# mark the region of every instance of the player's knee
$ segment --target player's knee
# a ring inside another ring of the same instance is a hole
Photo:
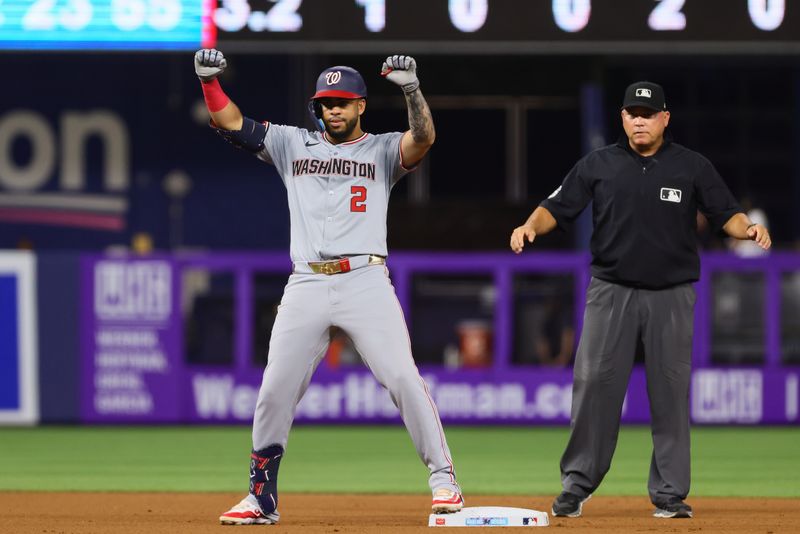
[[[418,372],[415,369],[413,372],[409,371],[402,371],[394,373],[388,378],[386,386],[392,393],[401,393],[410,390],[424,388],[424,384]]]

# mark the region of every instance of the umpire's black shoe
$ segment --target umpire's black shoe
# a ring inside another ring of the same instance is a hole
[[[574,494],[564,491],[554,500],[551,511],[553,516],[560,517],[581,517],[583,503],[590,499],[591,495],[582,498]]]
[[[691,518],[693,514],[691,506],[690,506],[677,497],[671,497],[664,500],[660,500],[654,504],[657,506],[653,513],[653,516],[659,518]]]

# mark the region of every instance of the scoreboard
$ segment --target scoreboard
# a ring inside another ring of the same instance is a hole
[[[218,46],[226,51],[291,54],[326,52],[370,52],[396,50],[431,53],[618,54],[726,53],[740,54],[757,53],[800,54],[800,0],[0,0],[0,49],[95,50],[190,50],[205,46]]]
[[[222,0],[213,15],[221,47],[281,53],[324,52],[351,52],[385,50],[423,51],[427,53],[646,53],[713,52],[744,53],[773,52],[800,53],[800,0],[305,0]]]

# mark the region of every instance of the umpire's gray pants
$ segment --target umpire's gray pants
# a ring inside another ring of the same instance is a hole
[[[575,360],[570,438],[560,464],[563,489],[584,498],[595,491],[608,471],[618,438],[621,412],[635,355],[637,340],[640,336],[644,345],[647,386],[652,423],[653,450],[648,485],[651,502],[673,496],[685,499],[690,488],[690,446],[688,400],[690,378],[695,292],[690,283],[661,290],[635,289],[593,278],[588,286],[583,328]]]

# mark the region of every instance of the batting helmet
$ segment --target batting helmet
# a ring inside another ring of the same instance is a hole
[[[366,86],[360,73],[351,67],[343,66],[335,66],[324,70],[319,76],[316,85],[316,91],[308,103],[308,109],[316,128],[322,132],[325,128],[322,119],[322,112],[321,105],[315,99],[328,97],[349,99],[366,98],[367,94]]]
[[[367,90],[363,79],[359,72],[350,67],[344,66],[335,66],[324,70],[319,76],[316,85],[316,93],[312,96],[312,100],[320,98],[329,97],[352,99],[367,97]]]

